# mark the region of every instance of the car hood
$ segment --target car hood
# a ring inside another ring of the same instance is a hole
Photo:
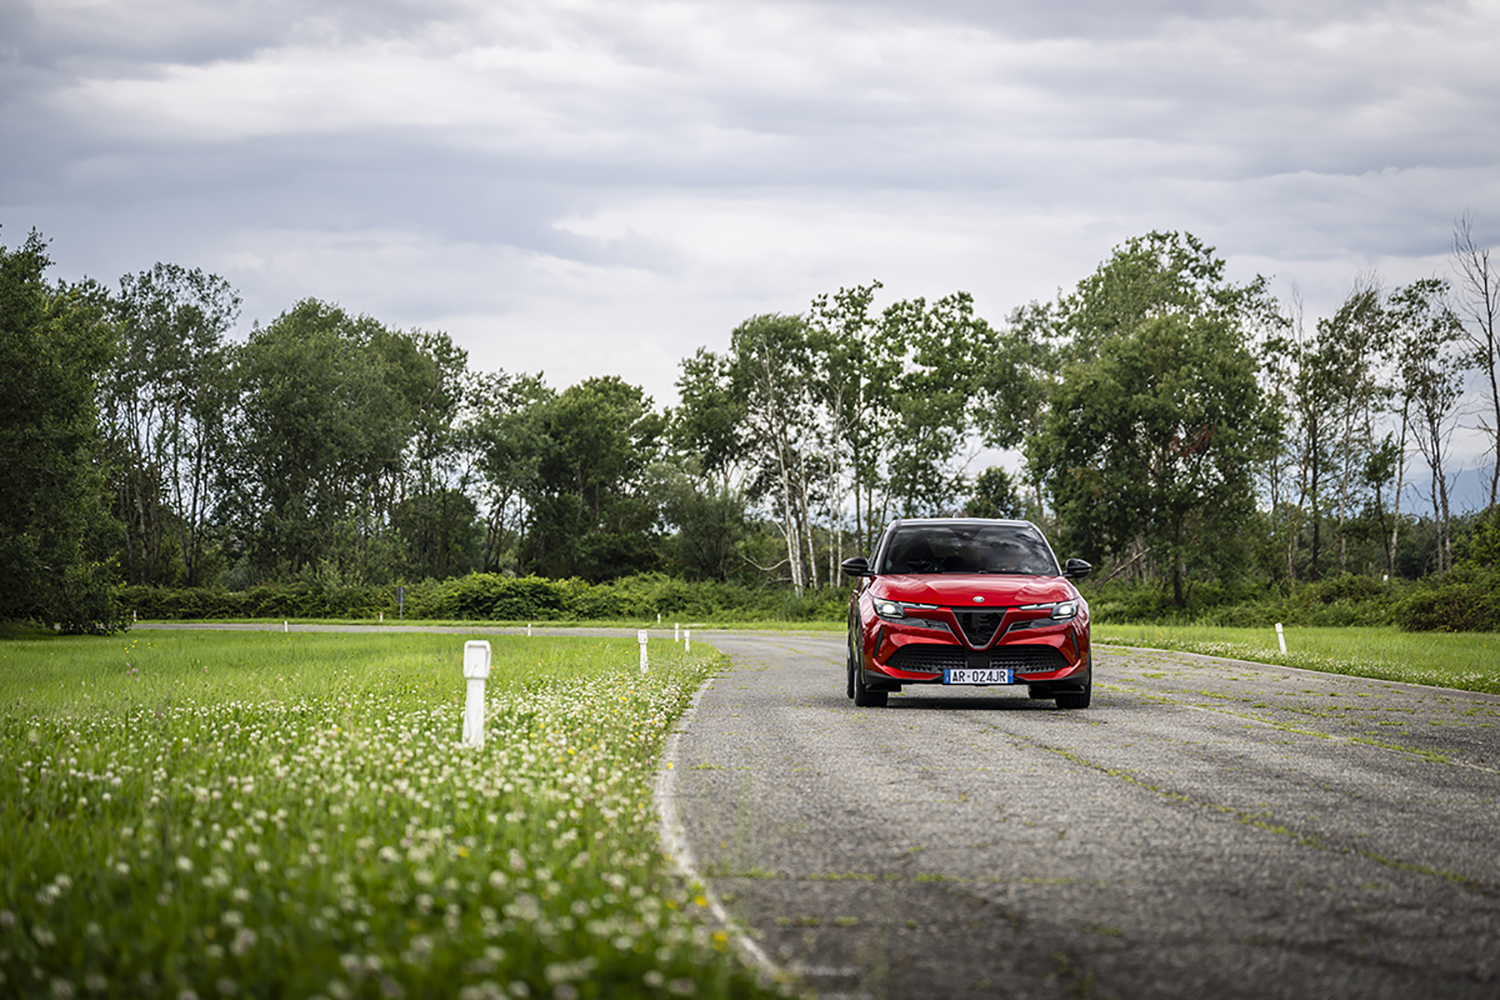
[[[879,596],[908,602],[967,608],[1000,607],[1047,603],[1072,599],[1078,596],[1075,588],[1064,578],[993,574],[963,574],[959,575],[913,574],[883,576],[877,579],[872,590]],[[983,601],[976,601],[975,597],[984,597]]]

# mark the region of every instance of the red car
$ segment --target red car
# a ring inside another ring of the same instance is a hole
[[[1089,608],[1072,582],[1087,575],[1092,566],[1074,558],[1061,567],[1041,531],[1029,521],[962,518],[897,520],[886,527],[871,559],[856,557],[843,562],[844,574],[858,579],[849,607],[847,693],[858,706],[883,707],[890,693],[912,683],[959,686],[1026,685],[1031,698],[1054,699],[1061,709],[1087,709],[1092,695]]]

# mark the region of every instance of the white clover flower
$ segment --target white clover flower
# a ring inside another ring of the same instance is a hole
[[[236,935],[230,946],[231,952],[238,957],[243,957],[251,951],[257,943],[258,937],[255,931],[249,928],[241,928]]]
[[[176,860],[176,867],[184,873],[193,871],[193,863],[191,859],[185,856],[179,856]]]

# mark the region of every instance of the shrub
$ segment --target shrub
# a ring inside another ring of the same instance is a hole
[[[1470,566],[1462,567],[1440,577],[1423,581],[1417,589],[1395,607],[1394,621],[1403,631],[1500,631],[1500,567],[1479,568]]]

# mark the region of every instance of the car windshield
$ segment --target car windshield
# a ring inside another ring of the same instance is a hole
[[[1060,572],[1049,545],[1037,530],[1026,525],[984,524],[936,524],[906,525],[897,528],[886,547],[880,572],[887,574],[956,573],[986,573],[1054,576]]]

